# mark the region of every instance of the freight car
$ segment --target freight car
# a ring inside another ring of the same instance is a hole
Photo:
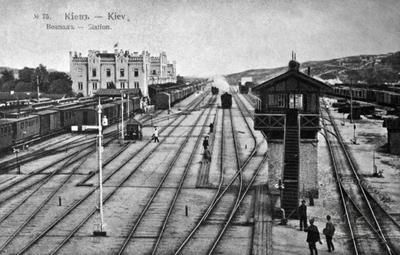
[[[396,107],[400,105],[400,94],[392,91],[375,90],[362,88],[339,87],[335,87],[333,91],[333,95],[342,97],[347,98],[351,98],[351,97],[355,100],[370,102],[385,106]]]
[[[212,86],[211,91],[213,95],[217,95],[219,93],[219,89],[216,87]]]
[[[46,109],[47,110],[38,111],[38,112],[34,114],[39,116],[40,126],[40,134],[41,136],[50,135],[48,134],[54,133],[60,130],[61,128],[60,117],[60,113],[59,111]]]
[[[223,109],[228,109],[232,107],[232,95],[226,92],[225,93],[221,95],[221,105]]]

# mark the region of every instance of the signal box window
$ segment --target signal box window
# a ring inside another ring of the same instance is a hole
[[[290,94],[289,97],[289,108],[293,109],[297,109],[302,110],[303,108],[303,94]]]

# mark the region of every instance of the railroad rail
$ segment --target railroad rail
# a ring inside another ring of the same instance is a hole
[[[259,146],[257,142],[253,133],[251,131],[254,141],[255,145],[247,159],[243,162],[239,169],[235,174],[229,181],[227,185],[222,190],[224,180],[222,172],[223,170],[223,165],[221,165],[221,171],[219,187],[206,210],[196,225],[189,233],[179,246],[175,251],[174,254],[179,254],[183,253],[183,250],[193,238],[196,233],[211,214],[216,208],[218,204],[226,193],[232,186],[235,181],[249,163],[256,153]],[[229,225],[236,211],[244,197],[242,198],[239,193],[233,207],[227,217],[226,223],[223,227],[219,232],[218,235],[207,252],[209,254],[213,252],[224,234],[228,225]],[[250,126],[246,118],[245,120],[250,130]],[[222,143],[221,149],[223,150],[224,143]],[[250,180],[251,186],[254,180]],[[221,151],[221,155],[223,155],[223,151]],[[259,169],[256,173],[258,174]],[[244,114],[241,115],[244,117]]]
[[[89,192],[81,199],[75,202],[65,211],[54,221],[49,224],[46,228],[37,235],[26,245],[19,251],[18,250],[17,254],[22,254],[28,250],[43,237],[47,233],[65,218],[81,204],[91,196],[99,188],[97,186]],[[52,252],[52,254],[57,252],[73,235],[77,230],[97,211],[96,207],[71,233],[67,238],[63,240],[59,246]],[[105,182],[109,180],[122,166],[120,168],[114,171],[106,178],[102,181]],[[118,188],[117,188],[104,199],[104,203],[110,198],[112,194],[114,194]],[[125,162],[122,164],[125,165],[129,162],[129,160]],[[30,221],[27,221],[26,225]],[[126,181],[129,177],[124,180]],[[133,174],[131,172],[130,176]]]
[[[374,248],[378,253],[395,254],[400,254],[398,243],[398,236],[400,236],[400,226],[380,205],[369,193],[364,186],[364,182],[358,173],[352,158],[343,140],[334,120],[329,111],[324,101],[324,109],[327,115],[327,120],[331,123],[332,130],[329,130],[324,117],[321,112],[322,121],[324,129],[324,135],[327,141],[329,151],[332,161],[333,168],[346,218],[349,228],[355,254],[360,254],[366,252],[365,247],[368,247],[368,253]],[[373,244],[369,241],[365,242],[364,236],[365,232],[376,237],[377,243]],[[360,216],[356,221],[354,215]],[[363,228],[367,225],[367,229]]]

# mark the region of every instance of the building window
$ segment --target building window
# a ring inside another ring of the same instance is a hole
[[[106,71],[106,76],[109,77],[111,76],[111,69],[107,68]]]
[[[107,82],[106,86],[107,84],[107,89],[115,89],[115,86],[113,82]]]
[[[92,83],[93,90],[97,90],[97,82],[93,82],[93,85]]]
[[[125,89],[125,82],[124,82],[119,83],[121,84],[121,89]]]
[[[303,109],[303,94],[290,94],[289,97],[289,108],[294,109]]]
[[[78,90],[83,90],[83,83],[82,82],[78,82]]]
[[[285,95],[283,94],[269,94],[268,97],[268,107],[277,108],[285,108]]]
[[[92,71],[92,76],[95,77],[97,76],[97,73],[96,68],[93,68]]]
[[[134,77],[138,77],[139,75],[139,70],[138,69],[134,69]]]
[[[139,88],[139,82],[134,82],[134,88]]]
[[[120,69],[120,76],[123,77],[124,77],[125,71],[124,69]]]

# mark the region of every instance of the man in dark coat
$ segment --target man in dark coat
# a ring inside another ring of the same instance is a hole
[[[302,204],[299,206],[298,211],[298,216],[300,223],[300,231],[304,230],[303,229],[303,227],[305,232],[307,228],[307,206],[305,204],[306,201],[304,200],[302,200]]]
[[[213,123],[210,123],[209,127],[210,129],[210,133],[213,133],[213,129],[214,125]]]
[[[307,239],[306,241],[308,242],[310,251],[310,255],[318,255],[318,252],[316,246],[316,242],[319,242],[321,245],[322,243],[320,239],[320,236],[318,228],[312,223],[314,223],[314,219],[313,218],[308,222],[310,222],[310,226],[308,227],[306,231],[308,232],[307,235]]]
[[[325,229],[323,230],[323,234],[325,235],[327,243],[328,248],[328,252],[334,251],[335,250],[334,247],[332,240],[335,230],[335,228],[332,222],[331,221],[331,216],[329,215],[326,216],[327,220],[327,221]]]
[[[209,147],[209,142],[208,138],[210,137],[206,136],[205,137],[203,141],[204,155],[204,157],[207,159],[209,159],[210,155],[209,157],[208,145]]]

